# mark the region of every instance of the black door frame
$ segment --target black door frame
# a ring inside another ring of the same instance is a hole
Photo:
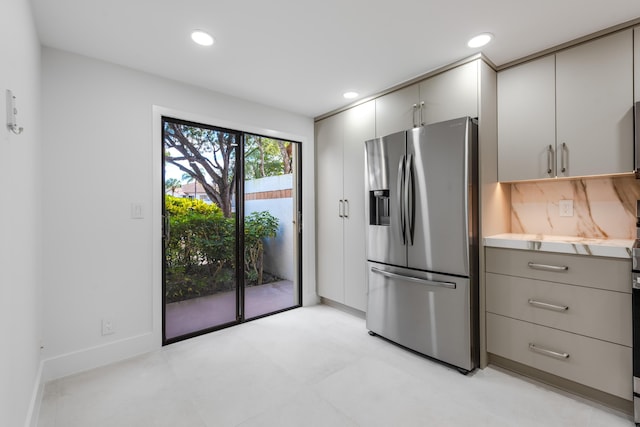
[[[293,306],[251,318],[247,320],[244,315],[245,295],[244,258],[244,207],[244,165],[245,159],[244,146],[245,134],[279,139],[274,137],[248,132],[241,131],[190,121],[168,116],[162,114],[161,119],[162,168],[161,173],[162,185],[161,210],[163,219],[162,224],[162,340],[163,346],[233,326],[297,308],[302,306],[302,209],[302,143],[295,141],[285,140],[297,146],[298,155],[294,157],[297,170],[297,178],[295,184],[297,188],[297,196],[295,200],[295,210],[297,214],[295,219],[298,242],[296,254],[297,270],[297,291],[298,299]],[[235,148],[236,170],[235,197],[236,201],[235,218],[235,228],[236,242],[235,246],[236,272],[236,320],[167,339],[166,332],[166,257],[167,220],[165,210],[165,151],[164,147],[165,133],[165,122],[168,122],[218,131],[237,135],[237,144]]]

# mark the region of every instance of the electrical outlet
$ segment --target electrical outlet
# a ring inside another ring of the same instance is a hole
[[[102,336],[107,335],[114,334],[115,332],[115,326],[112,320],[108,319],[102,319]]]
[[[560,200],[559,203],[559,216],[562,217],[573,217],[573,200]]]

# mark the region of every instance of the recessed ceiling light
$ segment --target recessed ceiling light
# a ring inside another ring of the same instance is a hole
[[[351,91],[349,92],[345,92],[343,95],[344,98],[348,99],[352,99],[357,97],[359,93]]]
[[[191,33],[191,37],[194,42],[200,45],[205,46],[211,46],[214,42],[214,40],[212,36],[206,32],[201,30],[195,30]]]
[[[485,33],[478,35],[469,40],[467,44],[469,48],[474,48],[481,47],[487,44],[492,40],[493,36],[492,34],[488,33]]]

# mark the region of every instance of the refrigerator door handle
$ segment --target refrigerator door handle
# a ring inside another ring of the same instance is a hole
[[[406,190],[405,198],[407,206],[406,211],[406,216],[408,221],[407,230],[409,244],[413,246],[414,242],[415,216],[415,187],[413,154],[411,154],[408,159],[407,176]]]
[[[406,159],[404,155],[400,161],[398,166],[397,189],[398,197],[397,197],[399,217],[400,223],[400,233],[403,245],[406,245],[406,226],[404,205],[405,171],[405,162]]]
[[[371,271],[389,278],[396,279],[400,279],[405,281],[409,281],[415,283],[422,284],[430,286],[441,287],[449,289],[456,289],[456,283],[450,282],[446,282],[436,281],[409,276],[407,276],[382,270],[375,267],[371,267]]]

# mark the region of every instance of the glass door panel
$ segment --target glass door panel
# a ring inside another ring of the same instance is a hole
[[[294,307],[300,306],[299,278],[299,258],[298,254],[300,209],[299,208],[299,150],[298,143],[249,134],[244,134],[244,141],[244,315],[245,319],[251,319]]]
[[[237,279],[237,213],[235,207],[237,188],[238,166],[236,160],[241,138],[241,133],[163,117],[163,164],[164,198],[163,202],[164,230],[163,296],[164,302],[164,343],[195,335],[240,321],[238,284]]]

